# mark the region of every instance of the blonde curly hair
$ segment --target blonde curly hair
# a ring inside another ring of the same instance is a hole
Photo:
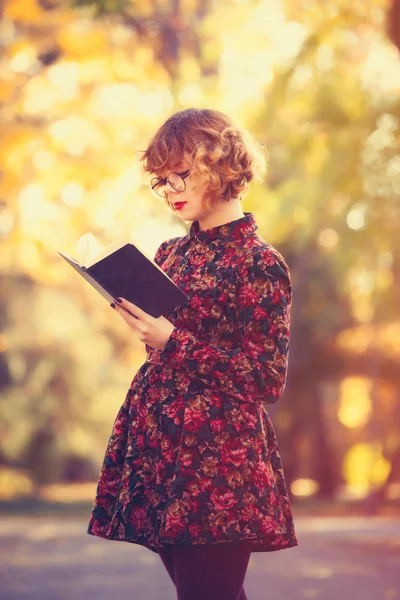
[[[208,178],[208,183],[204,198],[204,203],[211,208],[215,199],[226,201],[236,198],[241,200],[247,191],[249,184],[253,179],[262,180],[266,172],[268,153],[265,145],[257,141],[248,132],[237,127],[229,116],[217,110],[189,108],[172,114],[164,124],[158,129],[141,158],[145,172],[160,176],[164,169],[169,168],[173,171],[185,158],[192,166],[192,170]],[[167,195],[165,199],[168,206],[174,208]]]

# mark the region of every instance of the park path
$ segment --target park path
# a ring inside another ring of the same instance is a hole
[[[1,557],[0,574],[0,600],[113,600],[120,597],[126,600],[176,600],[174,588],[158,556],[140,545],[94,538],[86,533],[88,518],[57,515],[45,516],[0,516]],[[400,520],[379,517],[317,517],[313,519],[295,516],[296,529],[300,546],[276,552],[251,554],[244,587],[250,600],[400,600]]]

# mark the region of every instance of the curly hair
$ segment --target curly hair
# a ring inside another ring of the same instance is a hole
[[[239,129],[229,117],[223,113],[212,109],[202,109],[190,108],[173,114],[168,119],[157,131],[140,159],[143,163],[144,171],[159,177],[165,168],[175,169],[185,157],[192,166],[193,171],[208,177],[208,183],[203,201],[211,208],[215,199],[226,201],[236,198],[242,199],[247,191],[250,182],[254,179],[262,180],[266,172],[268,153],[265,145],[257,141],[247,131]],[[173,205],[166,196],[166,204],[173,209]]]

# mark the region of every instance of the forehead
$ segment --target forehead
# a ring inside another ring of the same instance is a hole
[[[187,170],[192,166],[190,164],[184,157],[180,162],[176,164],[172,164],[172,163],[168,166],[164,167],[162,171],[160,176],[162,177],[166,177],[169,173],[174,172],[183,172]]]

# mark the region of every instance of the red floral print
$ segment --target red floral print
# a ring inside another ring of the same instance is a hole
[[[164,314],[175,326],[157,363],[145,361],[134,376],[114,423],[105,453],[87,533],[103,538],[140,544],[157,553],[160,546],[169,543],[184,545],[224,543],[246,539],[254,552],[281,550],[298,545],[277,439],[266,406],[278,401],[285,388],[288,367],[292,292],[289,268],[281,254],[261,237],[253,213],[247,212],[243,217],[229,223],[200,231],[198,221],[193,221],[187,235],[170,239],[160,244],[154,260],[189,297],[183,304]]]

